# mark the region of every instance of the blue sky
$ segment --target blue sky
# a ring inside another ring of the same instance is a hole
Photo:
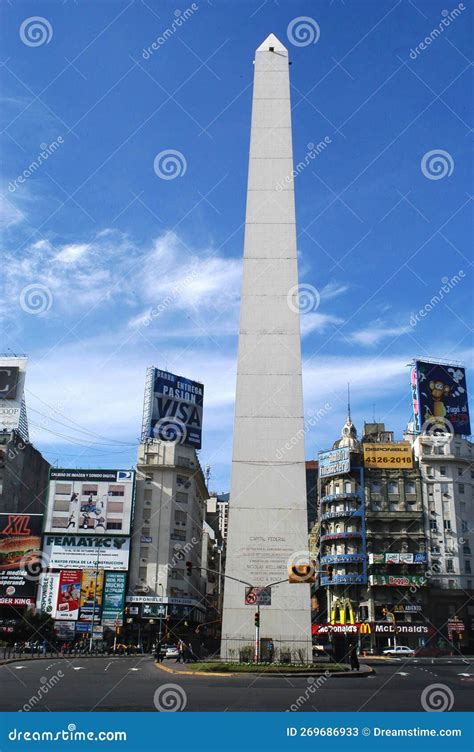
[[[201,461],[212,466],[212,488],[228,489],[254,49],[273,31],[290,50],[295,163],[305,159],[309,145],[326,139],[326,147],[295,179],[301,284],[316,287],[318,306],[302,316],[306,418],[328,405],[324,419],[313,421],[305,442],[308,459],[334,442],[346,415],[346,382],[351,381],[353,418],[358,428],[374,414],[399,436],[411,414],[408,363],[413,356],[439,357],[469,362],[473,348],[470,333],[472,287],[470,263],[472,70],[469,66],[472,5],[402,0],[299,2],[201,0],[195,3],[67,1],[63,2],[13,2],[3,6],[2,127],[2,218],[5,254],[5,350],[28,353],[27,401],[32,439],[52,463],[77,466],[129,466],[135,462],[146,366],[152,364],[205,382],[204,438]],[[164,180],[154,169],[156,156],[167,150],[178,151],[178,177]],[[422,316],[415,317],[454,275],[459,275],[443,298]],[[37,169],[29,169],[47,144],[50,154]],[[38,36],[28,19],[42,17]],[[302,35],[288,39],[290,22]],[[145,52],[161,36],[158,49]]]

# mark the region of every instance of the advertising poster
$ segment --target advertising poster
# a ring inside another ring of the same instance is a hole
[[[401,467],[406,468],[413,468],[413,451],[410,442],[389,442],[385,443],[364,443],[363,447],[364,453],[364,467],[383,467],[388,469]]]
[[[130,548],[130,539],[122,537],[101,537],[70,535],[45,535],[43,553],[48,558],[50,569],[93,569],[97,568],[105,570],[126,571],[128,567]]]
[[[135,472],[131,470],[102,470],[60,469],[54,468],[50,471],[45,532],[81,533],[89,535],[129,535],[130,531],[135,481]]]
[[[112,627],[123,624],[123,614],[125,602],[126,586],[126,573],[122,572],[107,572],[105,576],[105,580],[103,600],[102,621],[103,625]]]
[[[38,592],[36,606],[41,614],[46,614],[54,618],[56,617],[56,608],[58,600],[60,573],[42,573],[39,582]]]
[[[71,570],[69,571],[61,571],[59,581],[58,597],[56,611],[56,619],[63,621],[73,621],[77,620],[79,612],[79,606],[81,590],[81,582],[82,574],[81,570]]]
[[[60,640],[74,640],[75,636],[75,622],[62,621],[56,620],[54,624],[54,632],[56,637]]]
[[[10,431],[19,429],[23,402],[27,361],[25,357],[8,356],[0,358],[0,430],[6,430]]]
[[[445,432],[463,435],[470,435],[471,431],[466,381],[465,368],[455,365],[430,363],[419,360],[415,364],[416,398],[419,415],[419,421],[418,430],[422,430],[425,424],[428,433],[432,433],[438,428],[440,432]]]
[[[39,514],[32,515],[24,514],[8,514],[0,513],[0,605],[22,606],[35,604],[37,578],[42,561],[41,546],[41,536],[43,515]]]
[[[102,603],[104,580],[104,570],[85,570],[82,574],[82,581],[80,593],[80,601],[79,622],[99,621]]]
[[[178,443],[200,449],[201,445],[204,385],[194,381],[155,368],[154,375],[150,416],[149,437]]]
[[[325,451],[319,453],[319,474],[321,478],[329,477],[340,474],[347,473],[350,471],[350,454],[348,446],[343,448]]]

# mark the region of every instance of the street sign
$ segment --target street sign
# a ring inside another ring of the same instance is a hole
[[[265,606],[271,606],[271,588],[259,587],[247,587],[245,591],[245,605],[249,605],[256,606],[254,605]]]

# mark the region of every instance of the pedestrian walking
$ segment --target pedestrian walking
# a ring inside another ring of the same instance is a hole
[[[354,670],[359,671],[360,667],[357,651],[357,644],[353,644],[350,650],[350,662],[351,670]]]

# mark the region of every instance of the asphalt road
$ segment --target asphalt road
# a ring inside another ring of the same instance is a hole
[[[312,685],[306,678],[260,677],[253,676],[225,677],[181,676],[164,672],[156,668],[151,657],[57,659],[19,662],[0,666],[0,711],[30,710],[35,711],[156,711],[163,707],[170,709],[177,706],[186,711],[273,711],[298,710],[307,712],[330,711],[422,711],[421,697],[424,689],[434,684],[444,684],[443,697],[453,698],[452,711],[472,710],[474,690],[474,667],[468,666],[439,664],[417,666],[412,664],[382,665],[376,667],[376,675],[368,678],[321,678]],[[173,667],[169,661],[164,664]]]

